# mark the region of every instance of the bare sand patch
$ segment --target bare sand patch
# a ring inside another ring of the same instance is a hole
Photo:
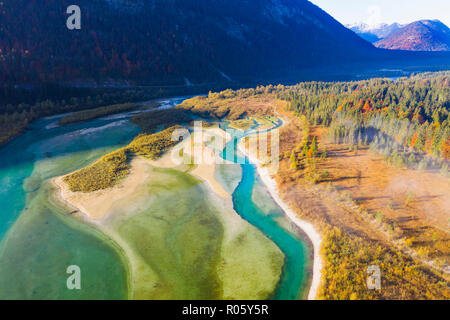
[[[89,218],[95,220],[100,220],[104,218],[115,205],[115,203],[132,195],[138,187],[140,185],[145,182],[149,175],[149,161],[143,158],[137,157],[132,160],[130,166],[130,174],[118,184],[108,189],[85,193],[83,192],[72,192],[63,180],[65,176],[61,176],[53,179],[53,183],[57,185],[60,191],[59,195],[62,200],[83,213]]]
[[[231,199],[231,196],[217,180],[215,176],[216,165],[219,160],[223,162],[226,160],[219,158],[219,153],[224,149],[225,145],[232,137],[222,129],[216,127],[212,128],[204,129],[202,133],[203,137],[197,141],[195,133],[186,140],[183,146],[183,153],[187,159],[193,162],[197,166],[189,173],[207,183],[214,193],[224,199]]]
[[[222,198],[227,199],[231,199],[231,196],[217,180],[215,177],[216,164],[214,163],[210,164],[204,163],[196,166],[196,168],[191,171],[190,170],[190,174],[206,182],[216,194]],[[213,151],[206,146],[202,152],[206,155],[211,156],[215,155]]]

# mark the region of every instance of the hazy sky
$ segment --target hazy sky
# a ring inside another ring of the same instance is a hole
[[[450,0],[309,0],[320,7],[340,22],[344,24],[359,22],[364,22],[373,25],[383,22],[388,23],[396,22],[403,23],[408,23],[424,19],[439,19],[450,27]]]

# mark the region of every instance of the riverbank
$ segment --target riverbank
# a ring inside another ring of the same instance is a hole
[[[313,246],[313,274],[311,284],[308,295],[308,300],[313,300],[316,298],[320,284],[323,264],[320,254],[320,250],[322,239],[320,234],[312,224],[299,218],[292,209],[290,209],[288,205],[283,202],[279,196],[277,184],[273,178],[272,178],[268,168],[262,165],[261,161],[247,151],[244,147],[242,143],[238,143],[238,150],[247,157],[249,161],[257,167],[257,171],[262,181],[265,185],[273,199],[281,208],[289,219],[307,235]]]

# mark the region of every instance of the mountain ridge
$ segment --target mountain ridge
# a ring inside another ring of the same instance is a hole
[[[96,82],[110,80],[132,84],[159,85],[179,85],[252,79],[271,79],[331,66],[338,68],[350,63],[364,63],[394,58],[400,61],[402,57],[377,49],[346,28],[319,7],[306,0],[137,0],[78,0],[81,11],[81,30],[67,30],[66,25],[66,8],[73,3],[68,0],[53,0],[39,1],[17,0],[7,5],[0,3],[0,81],[15,84],[49,82],[70,83],[88,81]]]
[[[368,24],[364,23],[347,24],[346,27],[353,31],[361,37],[369,42],[373,43],[385,38],[394,32],[405,26],[396,22],[391,24],[383,23],[373,26],[369,26]]]
[[[425,51],[450,51],[450,29],[445,24],[438,20],[422,20],[411,23],[391,34],[386,38],[375,43],[376,47],[394,50]]]

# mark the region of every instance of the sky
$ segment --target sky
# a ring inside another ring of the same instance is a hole
[[[381,23],[389,23],[398,22],[402,24],[410,23],[418,20],[427,19],[433,20],[438,19],[450,27],[450,0],[309,0],[313,3],[317,5],[343,24],[349,24],[353,23],[364,22],[370,25],[375,25]]]

